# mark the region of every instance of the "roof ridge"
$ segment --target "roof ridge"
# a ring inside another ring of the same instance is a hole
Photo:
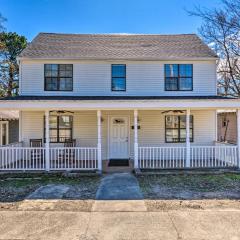
[[[92,35],[99,36],[103,35],[110,36],[143,36],[175,36],[194,35],[198,36],[197,35],[196,33],[191,33],[171,34],[167,34],[143,33],[63,33],[45,32],[39,32],[39,34],[37,36],[41,34],[52,35]]]

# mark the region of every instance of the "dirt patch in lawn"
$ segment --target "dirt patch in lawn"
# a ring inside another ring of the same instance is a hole
[[[146,204],[149,210],[163,210],[187,208],[196,209],[205,209],[211,207],[226,207],[240,208],[240,174],[233,174],[228,173],[215,175],[211,174],[201,175],[196,174],[192,175],[151,175],[139,176],[138,180],[145,199]]]
[[[69,189],[63,196],[61,201],[56,201],[54,205],[54,210],[67,209],[89,209],[95,197],[98,186],[100,182],[100,176],[89,176],[67,177],[62,174],[13,174],[9,175],[0,175],[0,209],[17,209],[21,206],[26,206],[26,204],[22,202],[30,194],[40,187],[50,184],[62,184],[67,185]],[[52,203],[48,204],[43,202],[35,201],[34,205],[30,200],[23,202],[28,202],[30,208],[34,208],[38,205],[40,209],[43,208],[48,208],[53,205]],[[81,200],[80,206],[75,200]]]
[[[139,184],[144,195],[145,199],[184,199],[188,200],[207,199],[240,199],[240,174],[221,174],[215,175],[211,174],[203,175],[193,174],[195,175],[153,175],[149,176],[147,175],[138,177]]]

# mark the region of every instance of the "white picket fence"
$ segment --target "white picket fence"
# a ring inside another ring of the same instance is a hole
[[[139,159],[139,168],[144,169],[158,169],[181,168],[212,168],[235,167],[239,167],[238,157],[237,150],[237,146],[190,146],[190,160],[188,165],[186,161],[187,157],[186,155],[187,151],[186,147],[139,147],[138,155]]]
[[[81,147],[67,148],[60,147],[56,148],[49,148],[49,170],[94,170],[98,168],[97,148],[93,147]],[[36,147],[38,148],[30,147],[21,147],[9,146],[0,147],[0,171],[25,170],[23,171],[31,170],[35,170],[40,171],[46,170],[47,165],[46,162],[46,148],[42,147]]]

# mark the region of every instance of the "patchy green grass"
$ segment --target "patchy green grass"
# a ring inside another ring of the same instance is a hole
[[[213,175],[215,174],[200,175],[196,174],[192,175],[154,175],[142,176],[138,177],[139,183],[145,198],[156,199],[191,199],[214,198],[229,198],[240,199],[240,174],[229,174],[223,174]]]
[[[70,191],[65,194],[64,198],[69,199],[84,199],[95,198],[95,194],[97,190],[100,181],[100,177],[96,176],[67,177],[60,173],[58,174],[40,174],[35,173],[31,174],[18,174],[0,175],[0,202],[4,202],[19,201],[24,199],[28,195],[35,190],[40,187],[49,184],[65,184],[70,186]]]

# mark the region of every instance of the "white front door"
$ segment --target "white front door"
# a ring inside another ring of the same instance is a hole
[[[109,145],[109,158],[112,159],[125,159],[129,158],[129,131],[129,126],[128,117],[111,117],[110,120]]]
[[[8,122],[6,121],[2,121],[4,122],[0,122],[0,145],[7,145],[9,140],[8,131]]]

